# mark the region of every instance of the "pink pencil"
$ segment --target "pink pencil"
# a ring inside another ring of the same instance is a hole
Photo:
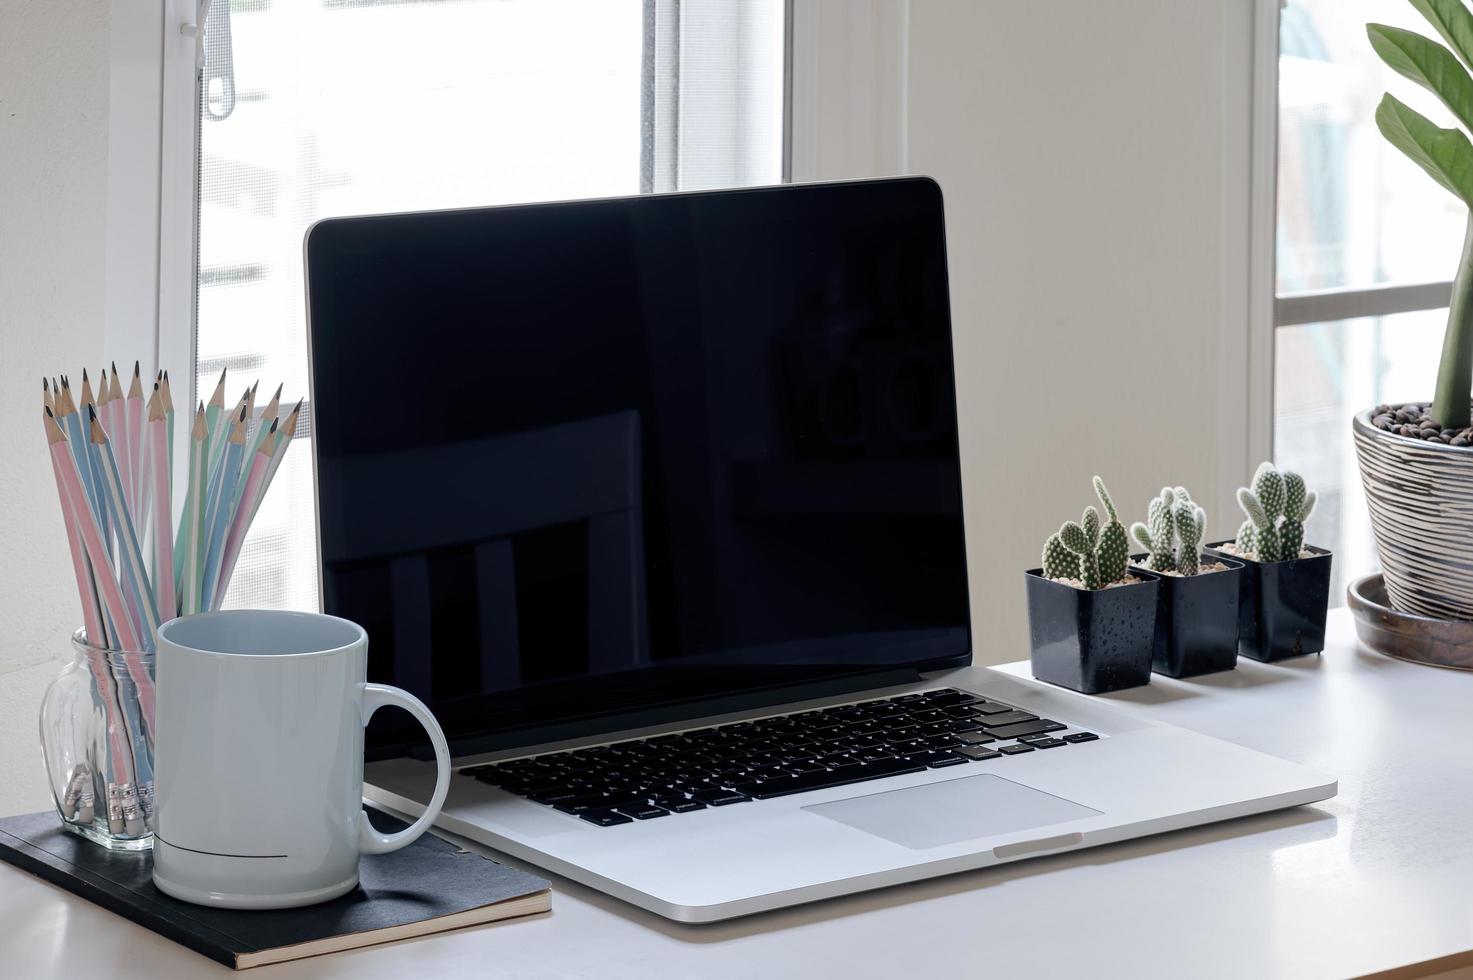
[[[47,409],[43,420],[52,452],[52,463],[79,590],[82,596],[83,613],[88,644],[102,648],[104,635],[101,624],[101,614],[96,604],[97,598],[90,585],[81,544],[78,540],[77,528],[86,524],[78,515],[80,491],[79,477],[60,428],[55,422],[51,410]],[[113,782],[134,782],[134,777],[127,737],[123,727],[113,713],[112,706],[117,703],[113,680],[108,666],[94,657],[88,657],[89,666],[99,693],[106,705],[107,729],[113,763],[117,771],[111,774]],[[91,577],[117,587],[104,568],[103,574]],[[117,626],[120,630],[128,628],[124,620]]]
[[[142,488],[144,484],[142,460],[144,445],[143,421],[144,417],[144,401],[140,378],[140,364],[135,360],[135,368],[124,403],[123,416],[125,438],[121,439],[119,458],[123,487],[129,509],[136,516],[135,525],[143,525]]]
[[[253,515],[253,509],[250,504],[255,498],[270,466],[276,441],[277,421],[273,419],[269,431],[261,441],[251,463],[249,473],[233,518],[222,553],[221,568],[215,580],[214,595],[209,598],[209,609],[218,609],[222,601],[242,545]]]
[[[53,453],[53,469],[59,497],[62,504],[65,529],[82,607],[87,643],[99,647],[105,646],[105,633],[102,626],[101,614],[94,586],[89,579],[83,547],[77,536],[75,513],[69,503],[61,470]],[[44,419],[49,439],[53,428],[59,436],[60,430],[48,408]]]
[[[83,492],[75,462],[71,456],[64,436],[52,417],[47,414],[47,433],[54,464],[64,487],[67,502],[76,517],[81,538],[93,566],[98,571],[96,578],[104,605],[113,623],[121,649],[139,650],[138,636],[121,592],[96,520]]]

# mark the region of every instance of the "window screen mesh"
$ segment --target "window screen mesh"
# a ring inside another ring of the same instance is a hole
[[[770,0],[216,0],[210,15],[201,102],[196,389],[208,393],[222,369],[229,370],[227,403],[258,378],[266,394],[283,382],[283,409],[308,393],[302,257],[303,232],[316,220],[330,216],[630,194],[641,190],[778,182],[782,168],[783,3]],[[318,607],[309,405],[306,417],[246,541],[224,605],[310,609]],[[655,142],[675,166],[664,180],[654,180]],[[684,106],[680,102],[683,78],[691,81]],[[362,397],[393,397],[393,392],[363,392]],[[692,179],[679,178],[681,161]]]

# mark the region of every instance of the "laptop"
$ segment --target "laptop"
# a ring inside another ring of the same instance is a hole
[[[931,179],[903,178],[321,220],[305,239],[322,608],[367,627],[370,680],[406,687],[431,706],[449,738],[458,769],[438,826],[677,921],[707,922],[872,888],[1322,800],[1336,793],[1334,779],[1253,751],[1129,715],[1099,700],[972,665],[975,650],[999,659],[987,621],[973,622],[968,586],[942,194]],[[369,728],[365,796],[401,814],[421,813],[435,777],[415,723],[380,711]],[[986,537],[987,514],[972,514],[971,534]]]

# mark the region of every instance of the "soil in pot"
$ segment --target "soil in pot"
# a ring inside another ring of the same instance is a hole
[[[1028,605],[1032,669],[1035,678],[1089,695],[1149,684],[1160,579],[1156,574],[1139,569],[1132,573],[1140,582],[1094,590],[1082,589],[1043,577],[1042,569],[1029,569],[1025,575]]]
[[[1309,556],[1286,561],[1264,563],[1245,556],[1236,557],[1244,566],[1239,575],[1238,651],[1241,656],[1267,662],[1323,651],[1332,557],[1329,551],[1311,546],[1304,546]],[[1221,549],[1231,540],[1205,546],[1203,551],[1220,560],[1233,560],[1235,556]]]

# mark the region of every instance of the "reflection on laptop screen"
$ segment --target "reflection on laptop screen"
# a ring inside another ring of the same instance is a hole
[[[336,220],[319,223],[307,239],[324,610],[362,623],[370,635],[370,679],[403,686],[431,704],[451,738],[515,731],[673,705],[697,715],[716,698],[902,667],[933,667],[966,660],[970,644],[943,225],[939,190],[928,180],[909,179]],[[379,731],[381,747],[417,729]]]

